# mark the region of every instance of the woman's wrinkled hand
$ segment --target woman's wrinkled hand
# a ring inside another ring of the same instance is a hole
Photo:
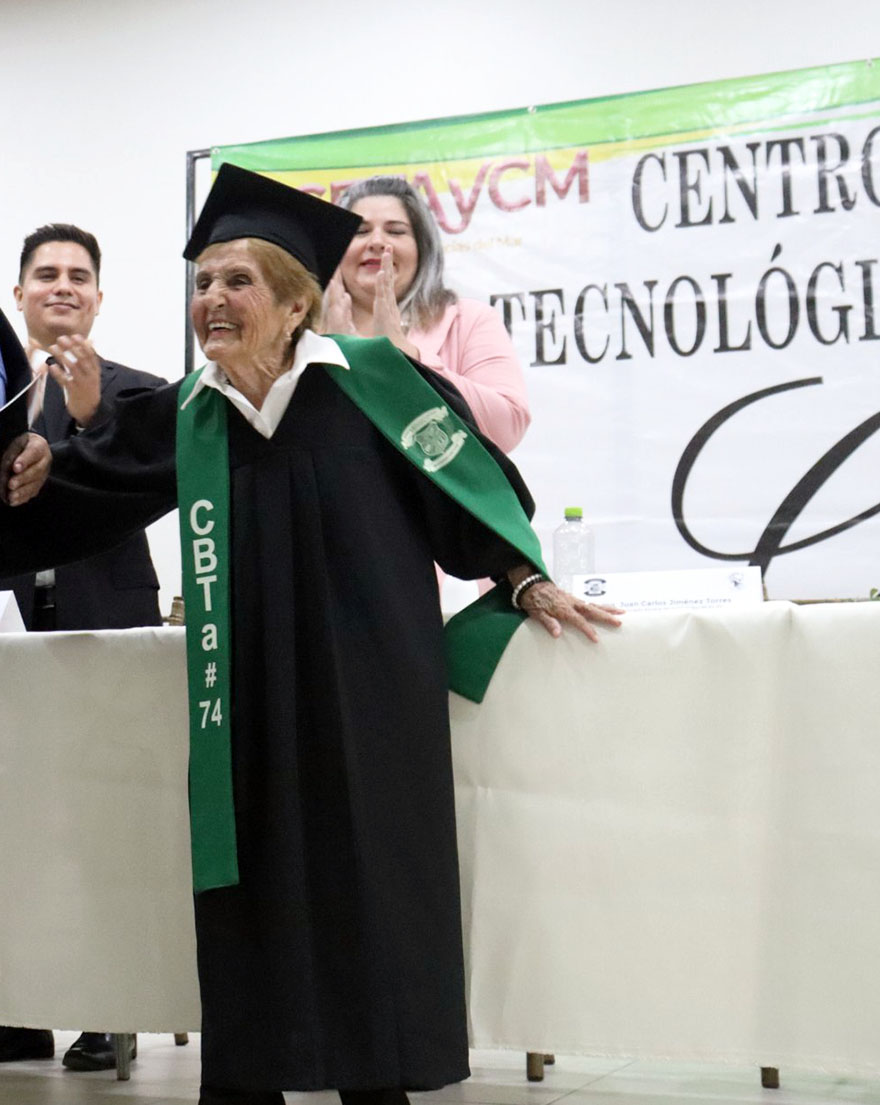
[[[353,320],[351,296],[346,289],[338,269],[328,284],[324,293],[321,324],[321,331],[326,334],[334,334],[353,335],[357,333]]]
[[[9,446],[0,461],[0,498],[10,506],[20,506],[37,495],[48,477],[51,465],[51,452],[47,441],[37,434],[29,433],[18,436]]]
[[[626,611],[616,607],[585,602],[558,587],[551,580],[531,585],[519,599],[520,608],[543,626],[555,638],[561,635],[563,625],[570,625],[594,642],[598,641],[598,635],[592,623],[618,628],[622,624],[619,616]]]

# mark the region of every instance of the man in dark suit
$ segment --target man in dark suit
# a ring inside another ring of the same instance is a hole
[[[29,418],[32,429],[53,443],[101,425],[111,414],[117,396],[125,390],[156,388],[166,381],[101,358],[100,373],[68,380],[57,365],[47,366],[48,350],[62,335],[89,335],[103,299],[99,286],[101,253],[94,236],[70,224],[49,224],[25,238],[14,296],[27,328],[29,365],[38,378],[30,393]],[[0,581],[0,590],[14,589],[26,628],[40,631],[119,628],[162,624],[158,604],[158,583],[145,535],[142,531],[109,552],[45,572]],[[0,1061],[51,1057],[54,1053],[54,1038],[49,1030],[0,1027]],[[112,1037],[103,1033],[83,1033],[64,1055],[64,1066],[80,1070],[106,1069],[116,1065]]]

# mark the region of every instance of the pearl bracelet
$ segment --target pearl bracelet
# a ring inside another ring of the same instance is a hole
[[[541,573],[536,573],[525,578],[518,583],[513,589],[511,597],[511,603],[514,609],[521,610],[519,599],[524,592],[537,583],[545,581],[545,576]]]

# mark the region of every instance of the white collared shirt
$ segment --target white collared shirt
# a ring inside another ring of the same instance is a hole
[[[31,428],[43,409],[46,381],[49,373],[47,362],[50,355],[39,347],[35,347],[30,353],[29,358],[32,378],[34,382],[28,404],[28,424]]]
[[[28,426],[32,426],[42,411],[48,370],[47,360],[50,354],[36,346],[31,352],[29,356],[33,384],[28,406]],[[40,571],[35,574],[35,587],[46,588],[55,586],[56,579],[54,568]]]
[[[205,387],[211,387],[217,390],[229,400],[255,430],[268,439],[272,437],[285,413],[300,378],[308,365],[315,363],[327,363],[350,369],[349,363],[337,343],[330,338],[307,329],[303,333],[297,343],[293,365],[289,370],[274,380],[259,410],[232,384],[220,366],[214,362],[208,362],[181,410]]]

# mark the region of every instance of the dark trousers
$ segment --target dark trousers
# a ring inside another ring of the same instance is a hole
[[[36,587],[34,594],[34,602],[31,631],[44,632],[53,632],[57,629],[55,599],[55,587]]]

